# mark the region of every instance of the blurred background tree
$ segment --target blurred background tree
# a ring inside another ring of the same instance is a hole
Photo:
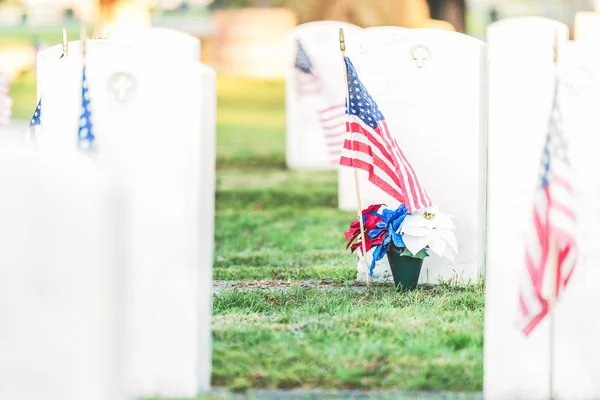
[[[298,15],[298,23],[302,23],[321,20],[336,20],[349,22],[363,27],[383,25],[392,25],[413,28],[439,28],[465,32],[466,0],[460,0],[213,0],[208,4],[209,10],[269,7],[286,7],[291,9]],[[105,23],[114,20],[116,13],[122,13],[126,10],[134,11],[141,15],[145,13],[144,20],[150,21],[150,13],[148,0],[99,0],[100,19]]]
[[[349,22],[362,27],[385,25],[401,26],[411,28],[434,28],[464,30],[465,10],[465,0],[431,0],[433,7],[425,0],[331,0],[327,1],[319,0],[292,0],[287,3],[298,15],[299,23],[321,20],[339,20]],[[451,15],[450,11],[460,10],[462,5],[462,14],[458,13],[453,17],[454,22],[443,21],[441,17]],[[430,9],[434,10],[436,14],[432,14]]]

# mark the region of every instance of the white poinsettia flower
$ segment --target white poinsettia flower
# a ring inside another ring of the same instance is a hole
[[[438,206],[434,206],[424,209],[418,210],[406,216],[399,229],[406,247],[412,254],[416,254],[426,247],[432,252],[451,261],[454,261],[454,256],[457,252],[457,242],[454,234],[452,231],[455,227],[450,216],[440,212]]]

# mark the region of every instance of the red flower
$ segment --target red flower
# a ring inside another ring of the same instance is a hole
[[[368,251],[373,247],[378,245],[383,242],[386,231],[384,230],[374,238],[372,240],[368,235],[370,231],[377,228],[376,225],[379,222],[383,222],[383,219],[375,214],[383,204],[376,204],[370,206],[362,211],[365,234],[360,236],[360,223],[357,219],[350,224],[350,231],[345,232],[345,236],[348,241],[346,249],[351,246],[351,253],[357,248],[361,248],[362,253],[362,242],[352,243],[358,237],[364,238],[366,251]]]

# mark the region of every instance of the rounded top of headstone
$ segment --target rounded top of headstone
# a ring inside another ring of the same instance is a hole
[[[446,52],[456,48],[470,48],[479,49],[487,47],[486,43],[473,37],[458,32],[427,28],[417,29],[409,29],[398,27],[378,27],[378,29],[371,28],[363,30],[361,37],[360,54],[366,54],[372,49],[378,49],[382,50],[396,48],[403,48],[407,46],[411,47],[415,51],[425,51],[430,53],[432,49],[436,48],[438,52],[442,51]]]
[[[290,32],[295,34],[301,33],[305,31],[327,31],[335,29],[343,28],[345,30],[354,30],[356,31],[364,29],[348,22],[328,20],[326,21],[317,21],[309,22],[295,26]]]
[[[198,62],[200,58],[200,39],[183,31],[161,27],[152,27],[150,28],[121,28],[113,32],[110,37],[110,40],[122,44],[130,45],[143,51],[149,51],[161,55],[180,58],[191,59]]]
[[[511,41],[547,41],[549,38],[553,42],[556,34],[558,34],[559,40],[564,41],[569,39],[569,29],[567,25],[563,23],[549,18],[534,16],[526,16],[522,17],[514,17],[501,20],[493,23],[488,26],[486,35],[488,44],[494,43],[501,38],[505,38]]]
[[[87,50],[98,48],[123,48],[125,44],[102,38],[96,38],[92,39],[88,39],[86,45]],[[62,43],[50,47],[38,53],[38,60],[54,60],[59,58],[63,53]],[[79,40],[68,42],[68,55],[81,55],[81,41]]]
[[[110,39],[117,42],[128,41],[126,42],[142,40],[144,41],[159,40],[163,41],[168,40],[181,41],[185,40],[196,43],[200,41],[198,38],[186,32],[174,29],[162,27],[155,27],[143,28],[139,27],[133,28],[122,27],[114,30],[110,36]]]

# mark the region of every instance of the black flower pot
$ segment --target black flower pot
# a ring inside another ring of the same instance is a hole
[[[422,266],[424,260],[423,259],[406,256],[401,256],[402,249],[396,247],[391,245],[387,253],[387,257],[390,265],[395,285],[397,291],[401,291],[405,290],[408,291],[416,289]]]

